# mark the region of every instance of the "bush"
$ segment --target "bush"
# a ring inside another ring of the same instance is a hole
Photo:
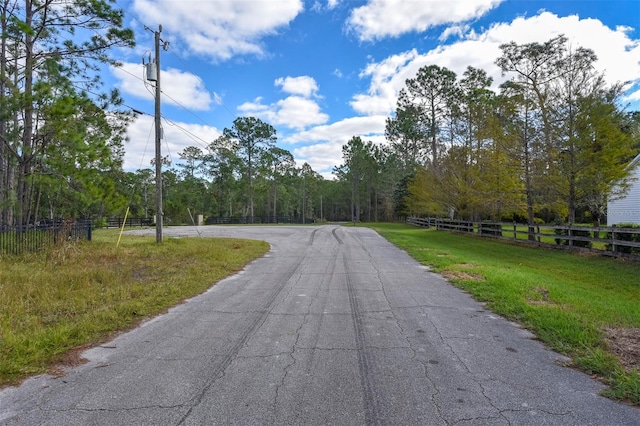
[[[107,228],[108,224],[107,223],[107,219],[103,217],[101,218],[95,219],[93,222],[93,227],[96,229],[103,228]]]
[[[624,232],[625,229],[640,229],[640,225],[632,224],[620,224],[616,226],[617,230],[615,232],[615,239],[621,241],[640,242],[640,234],[628,233]],[[632,254],[640,254],[640,248],[616,245],[615,246],[615,252],[619,253]],[[610,251],[614,251],[612,245],[608,243],[606,245],[606,249]],[[609,239],[613,237],[610,232],[608,232],[606,237]]]
[[[591,236],[590,231],[572,228],[571,233],[572,237],[583,237],[590,238]],[[572,245],[577,247],[581,247],[592,248],[592,242],[590,241],[573,240]],[[569,230],[564,228],[554,228],[555,235],[559,236],[568,237],[569,233]],[[570,240],[563,238],[556,238],[555,240],[557,245],[570,245]]]
[[[480,223],[479,226],[479,233],[482,235],[488,235],[492,236],[501,237],[502,235],[502,225],[498,223]]]

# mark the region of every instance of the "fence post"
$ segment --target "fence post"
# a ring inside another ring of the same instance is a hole
[[[612,241],[611,245],[611,249],[614,254],[617,250],[616,244],[615,243],[616,237],[615,233],[616,234],[614,229],[612,229],[611,232]],[[615,228],[615,225],[614,226]]]
[[[515,221],[513,223],[513,236],[514,240],[517,240],[517,225]]]
[[[568,235],[568,244],[569,246],[573,246],[572,231],[571,224],[568,224],[567,237]]]

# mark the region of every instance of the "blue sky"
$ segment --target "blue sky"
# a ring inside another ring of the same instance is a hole
[[[500,53],[498,45],[512,41],[517,43],[544,42],[561,33],[568,37],[573,47],[581,46],[593,49],[599,58],[597,65],[610,83],[628,82],[625,102],[631,110],[640,110],[640,0],[560,0],[538,1],[494,0],[118,0],[118,6],[126,11],[125,23],[136,32],[137,48],[112,52],[124,65],[105,74],[105,82],[120,89],[127,105],[145,113],[130,126],[124,166],[129,171],[149,167],[154,153],[153,88],[145,83],[142,59],[153,55],[153,33],[143,26],[156,30],[162,25],[161,38],[170,44],[161,54],[162,77],[163,155],[168,155],[174,164],[180,161],[179,154],[186,146],[204,148],[239,116],[256,116],[276,127],[279,146],[292,152],[299,167],[305,162],[328,179],[334,166],[341,164],[341,147],[354,135],[383,144],[385,119],[393,113],[398,92],[420,67],[433,64],[449,68],[460,76],[469,65],[486,70],[493,77],[496,88],[505,78],[493,63]]]

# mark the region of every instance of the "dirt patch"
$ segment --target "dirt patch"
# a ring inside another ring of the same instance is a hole
[[[531,297],[527,297],[527,301],[530,305],[541,306],[546,306],[559,305],[549,299],[549,292],[546,288],[538,286],[531,290]]]
[[[458,280],[475,281],[479,281],[483,280],[483,277],[477,274],[468,273],[463,271],[445,271],[440,274],[444,277],[449,280],[453,280],[454,279]]]
[[[81,356],[81,354],[93,345],[83,345],[75,348],[62,355],[58,361],[47,370],[47,373],[52,376],[58,378],[66,376],[66,368],[78,366],[86,363],[89,361],[87,359]]]
[[[604,330],[605,334],[605,340],[608,347],[619,359],[622,364],[627,370],[640,369],[640,328],[608,328]]]
[[[549,290],[543,287],[537,286],[534,290],[541,298],[541,300],[546,301],[550,300],[549,299]]]

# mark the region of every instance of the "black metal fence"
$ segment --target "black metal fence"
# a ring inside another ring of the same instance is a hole
[[[205,225],[222,224],[289,224],[287,223],[296,224],[300,224],[305,223],[309,224],[314,223],[314,219],[308,217],[304,222],[301,216],[248,216],[243,217],[208,217],[205,221]]]
[[[43,223],[37,225],[17,226],[12,226],[0,225],[0,254],[11,254],[15,255],[35,251],[61,243],[64,241],[79,240],[91,241],[92,225],[90,221],[84,222],[63,222]]]
[[[113,218],[107,218],[107,228],[113,228],[115,227],[120,228],[124,226],[127,227],[142,227],[155,225],[153,218],[140,218],[130,217],[125,220],[124,218],[115,217]]]

